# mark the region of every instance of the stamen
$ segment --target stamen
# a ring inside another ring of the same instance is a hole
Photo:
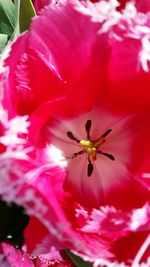
[[[105,156],[114,161],[115,159],[115,157],[111,154],[103,152],[99,150],[96,152],[99,154],[101,154]]]
[[[67,132],[67,136],[72,140],[78,143],[78,144],[84,149],[74,153],[68,158],[72,159],[76,157],[85,153],[87,153],[88,157],[87,174],[88,177],[92,176],[94,167],[93,164],[94,160],[95,162],[97,158],[97,153],[102,155],[108,158],[113,161],[115,160],[115,158],[112,154],[99,150],[99,149],[103,143],[107,142],[106,141],[105,137],[106,137],[111,133],[112,129],[109,129],[105,131],[103,135],[99,138],[95,140],[91,140],[90,136],[90,132],[92,124],[92,122],[91,120],[87,120],[85,124],[85,128],[87,135],[87,139],[80,140],[75,137],[70,131]]]
[[[89,159],[89,161],[87,170],[87,174],[89,178],[92,174],[93,172],[93,165]]]
[[[85,153],[85,152],[86,151],[82,150],[78,152],[73,154],[72,157],[72,159],[78,156],[79,155],[81,155]]]
[[[91,120],[87,120],[86,125],[85,123],[85,127],[87,134],[87,139],[90,139],[90,134],[91,124],[92,124]]]
[[[102,138],[103,138],[109,135],[112,130],[113,129],[109,129],[106,131],[105,132],[101,137]]]
[[[79,143],[81,141],[79,140],[73,136],[73,134],[69,131],[68,130],[67,135],[71,140],[78,142],[76,143]]]

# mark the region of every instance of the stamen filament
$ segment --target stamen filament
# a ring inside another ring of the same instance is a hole
[[[67,136],[72,140],[77,142],[78,143],[81,141],[74,137],[74,136],[69,130],[67,133]]]
[[[89,178],[92,174],[93,172],[93,165],[89,159],[89,161],[87,170],[87,174]]]
[[[85,127],[87,134],[87,139],[90,139],[90,134],[91,124],[92,124],[91,120],[87,120],[86,125],[85,123]]]
[[[103,152],[99,150],[96,152],[99,154],[101,154],[105,156],[114,161],[115,159],[115,157],[111,154],[104,152]]]
[[[82,150],[78,152],[77,152],[72,155],[72,159],[78,156],[79,155],[81,155],[85,153],[85,152],[86,151]]]
[[[103,138],[109,135],[112,130],[113,129],[109,129],[105,131],[105,133],[100,137]]]

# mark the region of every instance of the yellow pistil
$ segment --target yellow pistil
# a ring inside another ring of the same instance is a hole
[[[96,157],[97,151],[101,144],[102,145],[105,141],[105,139],[104,138],[100,138],[94,141],[88,140],[80,140],[80,144],[88,154],[88,157],[90,161],[95,161],[96,159]]]

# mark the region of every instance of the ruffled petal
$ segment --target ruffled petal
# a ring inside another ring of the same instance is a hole
[[[150,81],[149,60],[149,53],[148,49],[149,45],[149,13],[145,14],[142,14],[136,9],[134,4],[130,2],[126,7],[126,9],[121,13],[120,17],[115,26],[112,25],[111,32],[111,36],[109,40],[112,52],[108,70],[109,72],[109,91],[111,94],[113,100],[116,104],[120,110],[129,110],[134,111],[148,109],[149,105],[149,90],[148,85]]]
[[[22,250],[17,249],[10,245],[5,243],[1,243],[0,245],[1,249],[1,253],[2,253],[0,261],[1,266],[4,267],[9,267],[13,266],[18,267],[22,266],[23,267],[34,267],[34,265],[32,261],[31,261],[29,257],[26,253],[21,251]]]
[[[8,78],[10,87],[13,94],[13,101],[17,108],[18,112],[22,114],[30,113],[42,104],[52,99],[59,97],[66,96],[70,97],[74,107],[79,106],[83,107],[88,110],[101,94],[101,89],[106,73],[106,69],[109,53],[106,36],[97,33],[101,23],[94,23],[89,16],[83,14],[76,10],[76,4],[72,1],[62,3],[49,5],[39,16],[35,18],[31,24],[30,32],[20,36],[12,45],[10,55],[6,63],[9,68],[9,73]],[[69,30],[67,30],[69,25]]]

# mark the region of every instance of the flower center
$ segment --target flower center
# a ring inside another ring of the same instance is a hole
[[[103,135],[99,138],[95,140],[91,140],[90,136],[90,132],[92,123],[91,120],[87,120],[86,125],[85,123],[85,128],[87,135],[87,139],[80,140],[75,137],[71,132],[67,132],[67,136],[72,140],[78,143],[83,149],[78,152],[73,154],[72,157],[72,159],[82,154],[87,153],[88,157],[88,163],[87,174],[89,178],[92,175],[93,171],[93,162],[96,161],[97,157],[97,154],[99,154],[103,155],[108,158],[114,161],[115,160],[114,156],[99,149],[104,142],[106,142],[106,137],[111,133],[112,129],[109,129],[105,131]]]

